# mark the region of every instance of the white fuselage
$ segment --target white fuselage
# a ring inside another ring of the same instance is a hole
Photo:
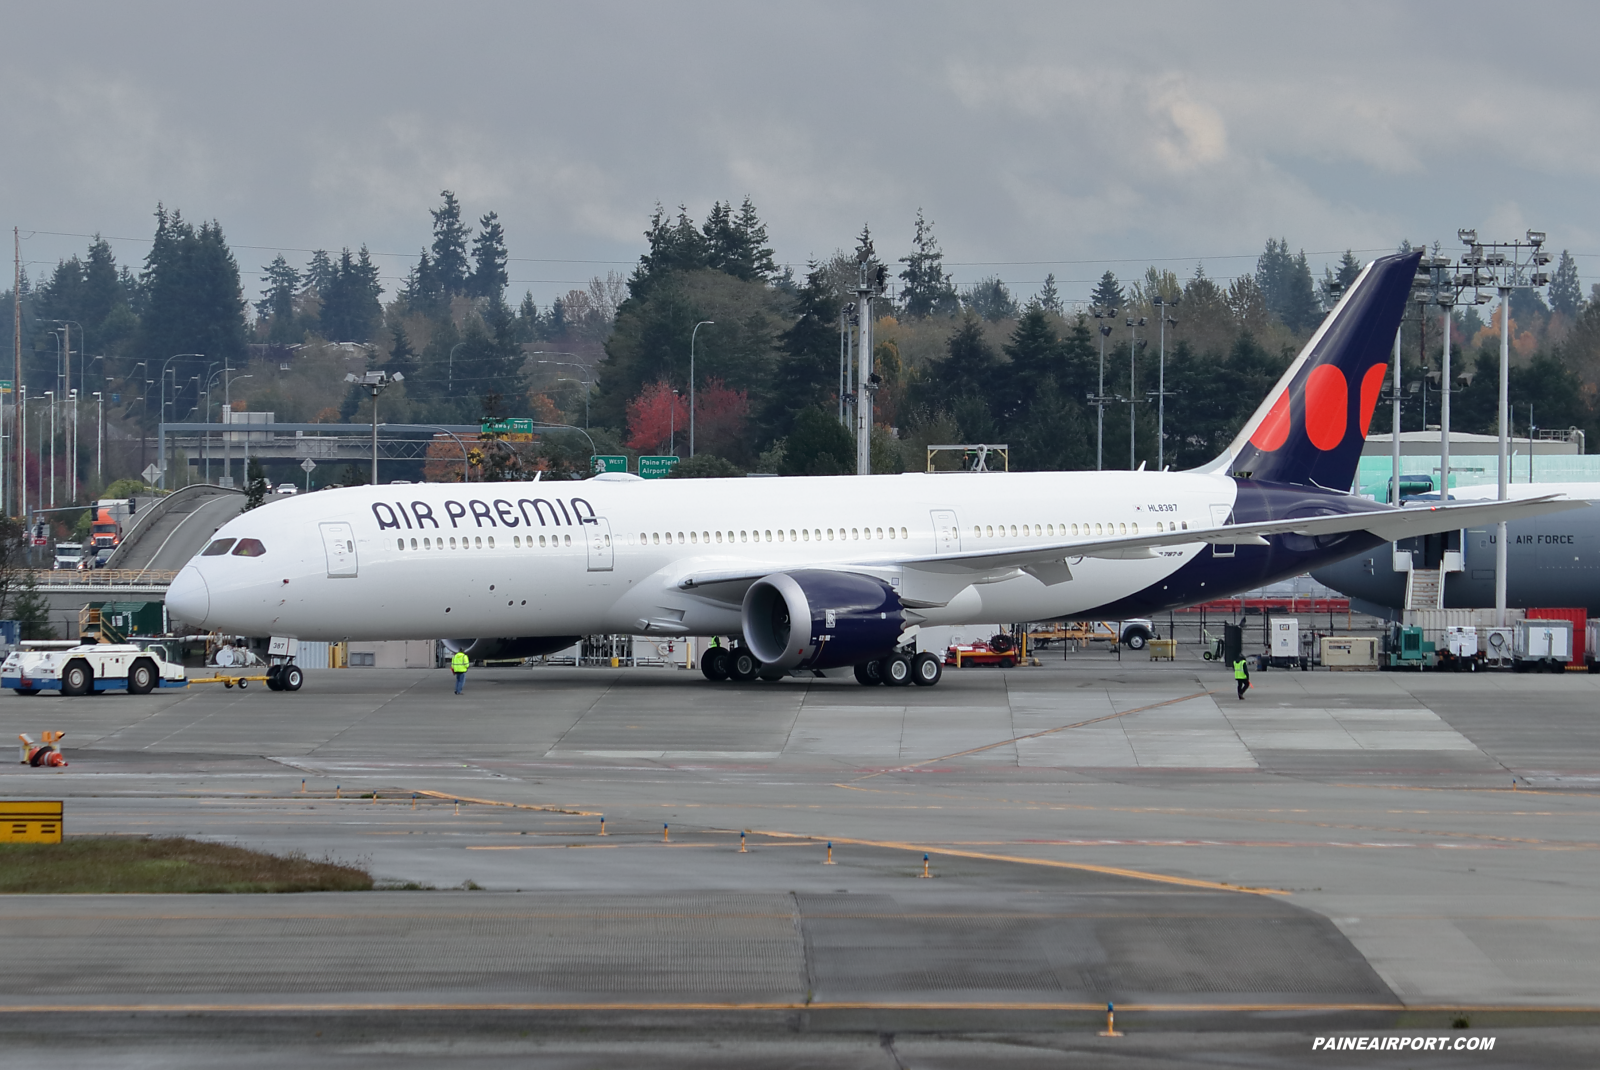
[[[1084,536],[1218,526],[1232,510],[1237,485],[1221,474],[1125,472],[926,474],[862,477],[388,485],[331,490],[279,501],[239,516],[217,531],[216,539],[260,540],[259,556],[197,555],[174,582],[167,599],[173,615],[197,627],[250,635],[284,635],[312,640],[567,635],[598,633],[738,634],[739,604],[678,585],[695,575],[832,568],[871,573],[898,587],[901,561],[950,553],[1023,548]],[[1014,570],[965,587],[946,604],[918,610],[928,624],[1045,619],[1082,613],[1155,585],[1203,550],[1194,542],[1128,560],[1068,558],[1072,580],[1051,585]]]

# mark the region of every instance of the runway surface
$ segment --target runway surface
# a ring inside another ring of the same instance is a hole
[[[1311,1039],[1338,1032],[1499,1038],[1493,1052],[1427,1053],[1439,1065],[1585,1065],[1600,1021],[1600,833],[1600,677],[1264,672],[1241,703],[1222,669],[1082,654],[1029,669],[952,671],[936,689],[868,689],[840,680],[715,685],[678,670],[476,669],[459,699],[444,671],[314,670],[298,695],[205,688],[140,697],[0,699],[0,724],[10,733],[67,730],[68,770],[0,770],[0,796],[66,798],[68,833],[181,834],[365,862],[391,891],[264,897],[13,897],[4,902],[18,931],[50,934],[48,955],[25,939],[0,949],[0,1065],[189,1065],[227,1056],[243,1065],[383,1065],[435,1059],[443,1046],[487,1065],[655,1064],[771,1066],[1053,1065],[1115,1045],[1120,1065],[1278,1065],[1312,1059]],[[43,1023],[70,1019],[76,1041],[62,1049],[42,1040]],[[1352,1052],[1314,1056],[1330,1066],[1400,1057]],[[1111,999],[1127,1038],[1097,1038]]]

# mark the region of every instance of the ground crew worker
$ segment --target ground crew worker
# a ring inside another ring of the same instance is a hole
[[[1242,701],[1250,684],[1247,660],[1242,655],[1233,662],[1234,675],[1237,685],[1238,698]]]
[[[451,667],[455,681],[455,695],[463,693],[465,677],[469,666],[469,657],[462,651],[458,651],[452,656]]]

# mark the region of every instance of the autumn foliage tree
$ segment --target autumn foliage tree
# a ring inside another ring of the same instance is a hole
[[[687,435],[688,425],[688,401],[680,396],[666,381],[657,381],[644,389],[626,405],[627,435],[626,443],[629,448],[642,451],[667,449],[672,444],[677,431]]]

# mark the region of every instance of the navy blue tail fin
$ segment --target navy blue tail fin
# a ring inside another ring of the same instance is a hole
[[[1204,468],[1258,480],[1346,490],[1352,486],[1367,431],[1386,376],[1394,341],[1416,274],[1420,252],[1378,258],[1366,267],[1222,456]]]

